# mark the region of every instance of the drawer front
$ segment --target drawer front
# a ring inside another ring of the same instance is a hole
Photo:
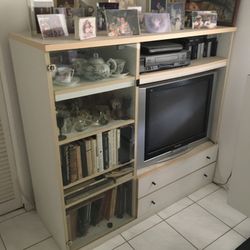
[[[182,156],[177,159],[166,162],[166,164],[159,168],[139,177],[138,196],[140,198],[153,192],[167,185],[203,167],[216,161],[217,156],[218,146],[216,145],[211,145],[211,146],[201,151],[194,153],[190,152]]]
[[[215,163],[213,163],[189,175],[182,178],[175,182],[168,185],[157,191],[142,198],[138,202],[138,215],[139,217],[159,211],[184,197],[190,194],[203,186],[207,185],[207,184],[211,183],[214,175]]]

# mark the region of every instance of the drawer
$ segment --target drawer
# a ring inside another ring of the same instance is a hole
[[[207,142],[201,145],[194,149],[176,158],[165,162],[160,164],[155,164],[155,169],[153,165],[148,168],[151,170],[142,174],[138,173],[139,182],[138,187],[138,197],[140,198],[153,192],[193,172],[203,167],[216,161],[217,156],[218,146],[214,144]]]
[[[197,171],[180,179],[175,182],[168,185],[155,192],[148,195],[138,200],[138,217],[144,216],[159,211],[186,196],[192,193],[203,186],[207,185],[207,184],[211,183],[214,175],[215,163],[211,163],[213,164],[208,165]]]

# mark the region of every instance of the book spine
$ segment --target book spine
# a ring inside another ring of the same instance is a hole
[[[113,165],[116,166],[118,165],[118,161],[117,148],[117,129],[113,129],[112,132],[113,130],[113,158],[114,162],[113,160]]]
[[[80,146],[81,158],[82,174],[83,177],[85,177],[89,175],[88,173],[87,162],[86,153],[86,149],[85,142],[84,141],[80,141],[78,142]]]
[[[97,165],[99,166],[99,170],[101,173],[104,169],[103,162],[103,148],[102,135],[100,132],[99,135],[98,133],[96,137],[97,143],[97,159],[98,163]]]
[[[83,140],[85,141],[86,152],[87,166],[88,170],[88,174],[91,175],[94,173],[93,169],[92,154],[92,147],[91,140],[90,138],[88,139]]]
[[[113,167],[114,163],[113,153],[114,149],[113,134],[114,136],[113,130],[109,130],[111,131],[108,131],[108,135],[109,151],[109,167]]]
[[[68,145],[64,145],[60,147],[61,166],[62,176],[63,184],[64,186],[69,184],[69,176],[68,169],[69,169],[67,165],[69,164],[67,160],[68,156],[67,158],[68,150]]]
[[[95,138],[91,138],[92,149],[91,154],[92,152],[92,160],[93,172],[95,173],[100,172],[99,167],[98,169],[97,156],[97,149],[96,140]]]
[[[78,174],[78,179],[81,179],[83,177],[82,168],[81,153],[80,145],[76,144],[78,145],[75,145],[76,149],[76,159]]]
[[[103,145],[103,163],[104,169],[108,169],[109,167],[109,147],[108,136],[108,132],[104,132],[102,135]]]
[[[70,174],[70,181],[71,183],[76,181],[77,179],[78,181],[78,176],[77,161],[76,150],[76,146],[72,144],[70,144],[69,149],[70,166],[69,170]]]

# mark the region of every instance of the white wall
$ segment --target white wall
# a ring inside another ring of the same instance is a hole
[[[33,204],[33,196],[30,177],[24,140],[22,125],[19,109],[14,77],[11,60],[8,41],[8,34],[11,32],[18,32],[27,31],[29,26],[28,19],[28,10],[26,0],[1,0],[0,15],[0,74],[2,81],[5,99],[10,126],[11,136],[16,164],[19,186],[23,196],[23,201],[28,209]]]
[[[236,34],[233,47],[228,84],[222,114],[222,121],[219,139],[219,155],[216,173],[215,176],[215,181],[220,182],[225,182],[229,175],[233,167],[234,154],[237,138],[239,126],[239,119],[242,114],[240,108],[242,98],[247,80],[247,75],[250,74],[250,30],[249,26],[250,22],[250,0],[241,0],[237,23],[238,28]]]

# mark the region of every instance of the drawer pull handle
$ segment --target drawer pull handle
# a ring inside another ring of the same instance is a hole
[[[211,158],[210,156],[206,156],[206,157],[209,161]]]
[[[153,180],[152,185],[156,186],[156,181],[155,183]]]
[[[207,174],[203,174],[205,175],[203,176],[207,178],[209,176]]]
[[[156,203],[155,201],[151,201],[151,202],[154,206]]]

